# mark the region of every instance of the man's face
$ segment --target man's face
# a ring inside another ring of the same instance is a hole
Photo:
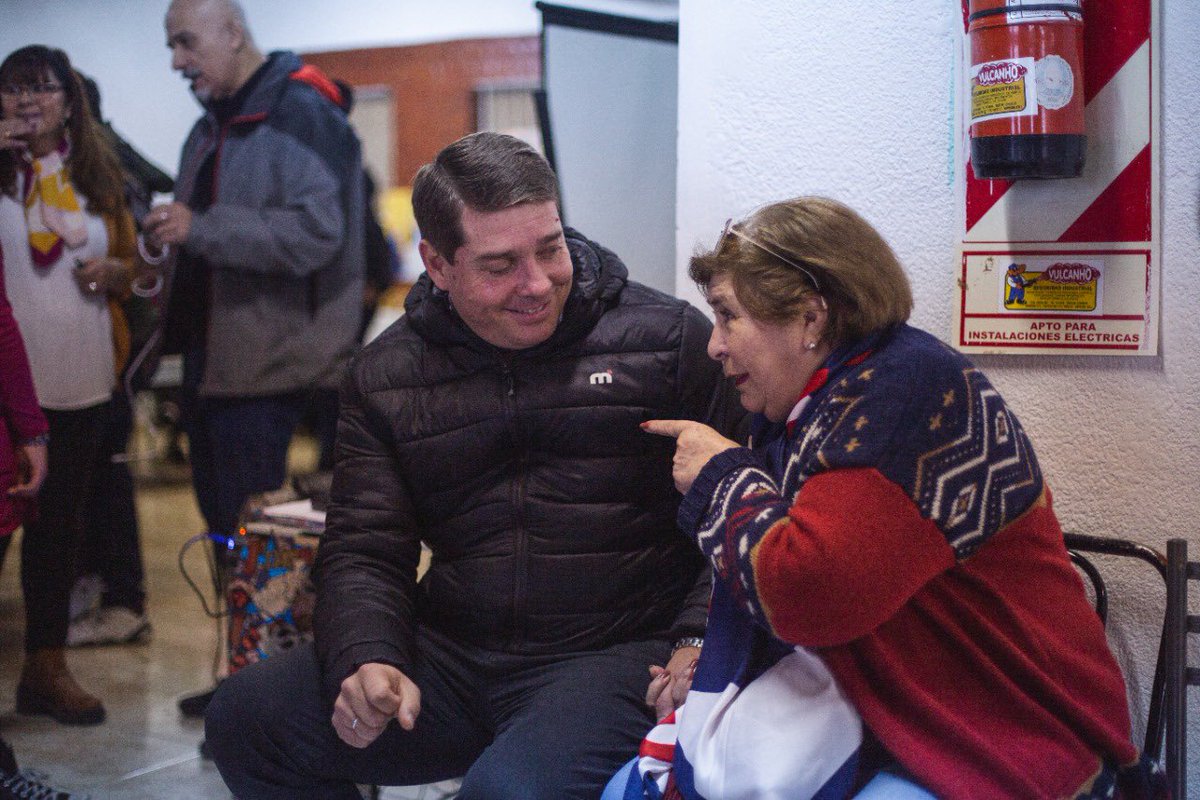
[[[207,0],[175,0],[169,8],[165,20],[168,47],[172,54],[172,68],[182,73],[190,82],[190,89],[201,102],[226,98],[238,90],[238,51],[242,41],[242,31],[223,3]]]
[[[450,262],[436,252],[428,242],[421,241],[421,254],[433,283],[449,294],[452,305],[463,320],[478,336],[496,347],[513,350],[532,347],[546,341],[557,327],[572,285],[573,269],[556,203],[526,203],[496,212],[478,212],[466,207],[461,214],[465,240]]]

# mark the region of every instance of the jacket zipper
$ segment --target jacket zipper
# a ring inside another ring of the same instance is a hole
[[[525,508],[528,454],[521,442],[516,421],[515,381],[510,360],[502,361],[501,368],[503,379],[505,409],[509,429],[512,433],[514,446],[521,448],[516,472],[510,491],[510,500],[513,510],[513,537],[514,559],[512,598],[512,644],[523,642],[527,635],[524,618],[525,597],[527,588],[527,576],[528,540],[525,524]]]

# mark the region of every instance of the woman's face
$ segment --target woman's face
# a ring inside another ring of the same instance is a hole
[[[34,156],[46,155],[57,146],[63,137],[69,117],[66,90],[50,70],[46,70],[38,81],[31,83],[4,82],[0,87],[0,107],[4,118],[21,120],[27,127],[26,139]]]
[[[784,323],[763,322],[750,316],[738,299],[728,275],[719,275],[708,285],[707,299],[714,312],[715,323],[708,347],[709,356],[722,364],[725,375],[734,379],[743,406],[750,412],[761,413],[774,422],[785,421],[812,375],[828,356],[829,348],[820,340],[827,314],[814,294],[799,317]]]

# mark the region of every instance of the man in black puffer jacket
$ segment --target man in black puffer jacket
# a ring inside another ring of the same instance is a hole
[[[670,441],[641,432],[638,423],[655,418],[697,419],[731,433],[744,413],[705,351],[711,325],[687,303],[629,281],[616,255],[561,225],[554,173],[537,151],[512,137],[484,132],[449,145],[414,181],[414,203],[426,272],[408,296],[405,316],[360,353],[342,390],[335,474],[326,534],[317,557],[316,644],[242,670],[223,684],[208,714],[208,740],[229,787],[241,798],[358,798],[353,782],[408,785],[465,775],[460,798],[595,798],[653,722],[645,701],[651,665],[664,665],[682,690],[704,631],[709,575],[696,550],[676,530]],[[422,541],[433,551],[431,565],[419,584],[415,577]]]

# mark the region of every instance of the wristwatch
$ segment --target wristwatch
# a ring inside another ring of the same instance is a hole
[[[672,647],[671,654],[672,656],[679,650],[686,647],[693,647],[698,649],[702,648],[704,640],[703,637],[684,637],[675,641]]]

